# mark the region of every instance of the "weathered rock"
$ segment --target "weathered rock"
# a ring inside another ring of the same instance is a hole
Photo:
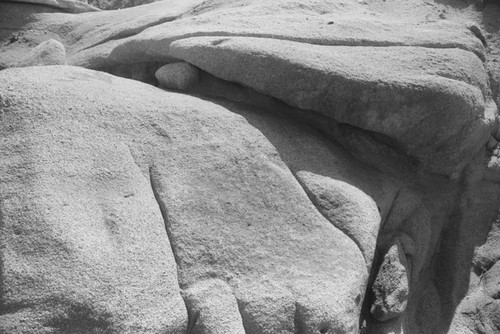
[[[41,43],[30,52],[26,57],[19,61],[16,65],[17,67],[36,66],[59,65],[66,65],[66,53],[64,45],[58,41],[51,39]]]
[[[485,294],[489,296],[494,299],[500,299],[500,261],[497,261],[484,275],[481,279],[482,284],[482,288]]]
[[[487,241],[482,245],[475,250],[473,262],[475,269],[478,274],[481,274],[487,271],[496,263],[500,260],[500,219],[496,218],[498,219],[493,223],[491,230],[488,235]]]
[[[480,315],[482,322],[478,329],[484,333],[496,333],[500,332],[500,300],[495,300],[488,303],[481,308]]]
[[[227,283],[219,280],[209,280],[199,282],[187,289],[183,291],[183,296],[186,302],[187,307],[190,311],[190,323],[188,327],[188,332],[195,334],[230,333],[239,334],[245,334],[242,319],[238,309],[238,303],[231,289]]]
[[[13,2],[25,3],[29,3],[47,6],[57,8],[67,12],[74,13],[82,13],[86,12],[99,11],[99,9],[88,4],[86,0],[9,0]]]
[[[161,67],[156,71],[155,76],[159,83],[162,88],[177,90],[185,90],[194,85],[199,81],[199,72],[197,68],[188,63],[184,62],[174,63],[165,65]]]
[[[498,333],[498,300],[491,298],[498,295],[498,275],[499,239],[499,232],[500,222],[498,218],[498,199],[491,184],[479,184],[474,201],[485,204],[489,201],[494,201],[491,205],[495,210],[489,220],[494,221],[488,234],[488,226],[477,225],[481,211],[469,209],[472,216],[470,223],[470,228],[465,231],[466,236],[461,240],[466,240],[471,243],[474,251],[473,258],[467,261],[463,266],[470,271],[470,279],[463,278],[468,285],[459,296],[459,303],[454,310],[449,332],[451,334],[467,334]],[[487,198],[479,198],[483,195]]]
[[[408,280],[409,282],[406,265],[406,256],[398,240],[394,244],[388,251],[385,256],[372,287],[372,291],[374,295],[374,300],[370,311],[374,318],[382,322],[402,315],[406,308],[408,299],[409,289]]]
[[[163,1],[161,0],[88,0],[88,3],[98,8],[106,10],[111,10],[120,9],[142,5],[150,3],[157,1]]]
[[[297,172],[297,177],[305,189],[311,199],[318,209],[331,223],[353,239],[360,248],[365,258],[368,268],[370,268],[372,263],[378,234],[380,225],[380,215],[376,203],[369,196],[359,189],[349,184],[344,182],[308,172]]]
[[[367,328],[369,333],[400,332],[434,334],[447,329],[458,304],[466,292],[472,249],[483,242],[492,211],[497,210],[498,176],[481,179],[481,163],[474,167],[470,160],[484,161],[483,147],[498,122],[493,100],[498,100],[498,78],[495,46],[498,12],[487,9],[481,14],[431,1],[386,1],[294,0],[194,1],[165,1],[129,9],[80,15],[60,13],[61,8],[6,2],[0,2],[0,69],[11,67],[39,43],[52,37],[66,45],[69,63],[154,83],[154,73],[160,64],[187,61],[218,77],[218,81],[250,92],[243,103],[256,104],[252,97],[263,98],[265,107],[243,108],[238,104],[216,101],[220,106],[163,92],[161,99],[140,85],[117,92],[115,85],[130,85],[113,77],[70,73],[35,82],[37,78],[25,79],[31,84],[19,123],[5,122],[4,129],[17,131],[30,142],[27,146],[11,145],[9,150],[41,152],[43,159],[25,153],[15,168],[29,162],[36,166],[81,171],[86,161],[103,163],[113,176],[123,171],[107,167],[115,162],[129,168],[128,146],[143,180],[150,180],[148,204],[152,195],[166,223],[181,278],[170,280],[193,292],[214,279],[228,283],[224,296],[193,297],[193,304],[208,315],[195,329],[224,327],[211,308],[220,300],[234,310],[233,292],[245,330],[254,333],[354,332],[366,281],[360,268],[367,265],[374,237],[357,228],[367,212],[344,206],[353,216],[339,209],[331,220],[357,233],[358,246],[365,241],[364,262],[354,244],[318,214],[328,212],[304,194],[313,194],[301,180],[302,175],[344,183],[374,200],[380,211],[379,251],[388,248],[397,237],[405,254],[410,293],[404,315]],[[119,322],[135,312],[133,307],[105,309],[103,300],[134,300],[123,286],[146,284],[132,280],[100,279],[97,274],[86,280],[73,273],[75,285],[49,277],[47,281],[76,292],[66,308],[34,297],[35,303],[2,315],[12,329],[25,314],[28,321],[19,330],[30,332],[84,331],[93,326],[98,331],[136,332],[131,322],[146,323],[144,313],[128,323]],[[471,304],[468,313],[457,310],[469,332],[495,332],[495,304],[488,295],[478,291],[478,303]],[[72,88],[94,84],[101,88],[70,95],[69,85],[61,88],[62,96],[78,102],[57,106],[33,92],[61,80],[73,81]],[[72,186],[82,193],[82,202],[89,212],[97,211],[86,190],[86,178],[55,175],[53,179]],[[488,271],[495,262],[495,248],[481,247],[484,257],[475,257],[477,274]],[[47,174],[20,167],[18,173],[37,189],[49,183]],[[98,286],[98,296],[78,305],[79,287],[91,282]],[[173,284],[172,294],[161,295],[161,310],[178,307],[179,288]],[[76,237],[59,236],[56,228],[41,235],[58,235],[76,258],[86,257],[86,250],[73,251]],[[61,146],[61,131],[80,142],[67,144],[79,152],[74,162],[66,157],[71,150]],[[2,112],[18,105],[10,91],[0,97]],[[156,255],[139,253],[134,257],[117,257],[126,261],[152,263]],[[187,310],[177,313],[173,332],[185,331]],[[22,282],[27,294],[56,290]],[[293,116],[315,127],[322,135],[288,120]],[[104,295],[102,285],[120,287],[116,294]],[[36,190],[27,201],[29,207],[37,197],[51,197]],[[343,271],[349,258],[355,258],[353,273]],[[188,92],[207,96],[202,83]],[[38,147],[29,132],[31,126],[42,141]],[[241,97],[232,90],[222,96],[236,101]],[[139,330],[147,331],[162,324],[152,321]],[[108,182],[90,194],[107,193]],[[354,207],[365,201],[351,198],[341,191]],[[467,24],[481,16],[481,27]],[[147,291],[136,298],[144,302],[151,293]],[[52,228],[51,217],[38,220]],[[107,261],[102,272],[114,273]],[[69,263],[59,276],[69,276]],[[43,319],[60,311],[55,321]],[[240,331],[242,327],[230,325],[228,331]],[[24,92],[24,85],[16,82],[17,91]],[[327,193],[322,184],[317,186],[318,193]],[[270,116],[276,105],[281,115]],[[86,150],[84,143],[100,142]],[[98,96],[104,91],[112,103]],[[126,224],[134,229],[132,214]],[[72,198],[64,187],[61,196]],[[104,241],[97,249],[110,249]],[[242,114],[248,123],[230,113]],[[47,272],[55,271],[49,260]],[[499,165],[492,158],[493,172]],[[53,163],[57,156],[65,163]],[[57,118],[68,119],[62,126]],[[55,185],[47,193],[59,191]],[[74,272],[84,272],[82,264]]]
[[[215,278],[228,282],[237,299],[244,328],[257,328],[256,332],[293,333],[297,325],[307,333],[321,329],[328,333],[350,333],[356,330],[367,277],[366,265],[356,244],[320,215],[271,144],[243,118],[216,104],[192,97],[166,92],[141,83],[74,67],[52,66],[4,70],[0,72],[0,94],[6,103],[2,110],[2,161],[1,185],[3,284],[2,309],[10,310],[0,316],[2,330],[10,333],[55,332],[68,328],[75,333],[90,324],[94,331],[110,329],[121,333],[165,331],[175,333],[186,331],[187,313],[178,288],[194,289],[208,279]],[[192,297],[193,305],[200,309],[216,304],[221,295],[205,298]]]
[[[494,334],[500,332],[500,320],[499,316],[500,312],[500,300],[494,300],[485,295],[480,291],[475,291],[463,299],[459,307],[451,325],[448,333],[453,334],[480,334],[478,333]]]
[[[432,172],[450,174],[461,169],[488,139],[495,119],[496,105],[486,97],[487,74],[480,59],[473,53],[455,49],[437,49],[404,47],[398,48],[323,46],[261,38],[225,37],[194,37],[173,42],[170,48],[171,55],[186,61],[221,78],[248,86],[303,109],[317,111],[337,121],[385,135],[395,140],[404,152],[420,161],[425,168]],[[442,65],[453,63],[452,68],[461,67],[462,71],[449,71]],[[447,148],[438,150],[437,146]],[[456,117],[457,113],[464,116]]]
[[[118,332],[123,333],[184,332],[187,324],[187,315],[177,279],[177,269],[169,244],[162,217],[149,182],[135,163],[128,146],[117,136],[106,130],[106,117],[96,117],[109,96],[98,93],[115,89],[111,77],[75,68],[52,66],[5,70],[1,72],[0,95],[7,104],[1,107],[2,127],[0,192],[2,279],[2,309],[0,333]],[[89,96],[102,96],[100,101],[89,102]],[[26,117],[36,120],[34,127],[28,126]],[[79,89],[73,89],[80,81]]]

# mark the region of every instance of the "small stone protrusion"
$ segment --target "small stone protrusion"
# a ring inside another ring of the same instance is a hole
[[[165,65],[161,67],[156,71],[155,76],[159,83],[162,88],[177,90],[185,90],[198,83],[199,79],[199,70],[194,66],[186,62],[179,62]]]
[[[54,65],[66,65],[66,53],[64,45],[60,42],[54,39],[50,39],[41,43],[37,46],[25,57],[19,61],[15,67],[41,66]]]
[[[379,321],[383,322],[397,317],[405,312],[407,304],[409,292],[409,282],[407,265],[406,260],[406,255],[400,242],[397,238],[395,242],[391,247],[386,254],[383,261],[376,278],[372,286],[372,291],[374,295],[374,300],[370,310],[373,317]]]

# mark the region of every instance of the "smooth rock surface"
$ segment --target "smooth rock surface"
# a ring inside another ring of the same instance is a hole
[[[397,19],[359,2],[345,3],[341,1],[310,1],[300,4],[290,0],[272,1],[194,1],[181,2],[170,0],[122,10],[91,14],[84,19],[71,16],[46,17],[42,27],[66,38],[70,64],[113,72],[115,66],[148,62],[168,62],[184,60],[220,78],[242,84],[301,108],[314,110],[337,121],[377,133],[394,141],[391,145],[413,158],[425,169],[433,173],[457,175],[488,140],[497,111],[488,87],[488,77],[481,59],[485,59],[485,46],[469,24],[452,21],[430,21],[422,17],[420,22],[408,14]]]
[[[416,47],[353,47],[308,45],[303,43],[279,41],[273,39],[240,37],[194,37],[173,42],[170,48],[174,57],[183,59],[200,68],[226,80],[236,82],[277,98],[302,109],[317,111],[340,122],[388,136],[408,154],[420,161],[424,168],[436,173],[450,174],[460,169],[477,148],[485,143],[489,138],[497,107],[485,94],[487,75],[479,58],[473,53],[455,49],[435,49]],[[463,70],[459,71],[447,71],[450,61]],[[447,149],[437,149],[438,145]]]
[[[318,208],[319,211],[334,225],[354,240],[364,255],[368,268],[370,268],[372,263],[380,226],[380,214],[376,204],[373,199],[359,189],[347,183],[319,175],[301,171],[297,173],[297,177],[305,189],[312,201]]]
[[[28,55],[17,63],[16,67],[36,66],[59,65],[66,65],[66,53],[64,45],[58,41],[51,39],[41,43],[31,51]]]
[[[177,90],[185,90],[199,82],[199,72],[197,68],[188,63],[184,62],[179,62],[165,65],[161,67],[155,72],[155,76],[159,83],[162,88]]]
[[[368,272],[362,254],[354,242],[322,217],[267,139],[239,116],[216,104],[188,96],[166,92],[141,83],[75,67],[52,66],[4,70],[0,72],[0,95],[5,103],[2,108],[3,140],[1,184],[3,283],[7,292],[2,300],[2,308],[10,310],[1,316],[2,330],[9,332],[23,323],[23,331],[54,333],[71,324],[73,332],[80,330],[79,324],[108,327],[123,333],[165,331],[175,333],[186,331],[187,313],[178,288],[186,289],[213,277],[228,282],[238,303],[243,324],[262,333],[293,333],[296,325],[308,332],[321,329],[328,333],[350,333],[356,330]]]
[[[498,244],[493,233],[481,248],[498,208],[500,189],[498,170],[498,114],[498,36],[500,5],[489,2],[483,10],[464,1],[222,0],[167,0],[128,9],[69,14],[60,5],[50,6],[24,2],[0,2],[0,46],[2,142],[0,205],[6,242],[17,247],[5,256],[7,290],[1,290],[0,324],[7,333],[154,332],[214,331],[219,330],[256,333],[355,333],[359,323],[367,333],[496,333],[498,308],[495,289],[494,265],[498,260]],[[188,61],[199,68],[199,82],[184,91],[203,99],[170,93],[114,77],[76,69],[24,70],[3,74],[43,41],[56,39],[66,47],[68,63],[155,84],[154,72],[165,63]],[[397,238],[405,257],[409,291],[406,308],[398,317],[380,323],[369,314],[372,300],[365,297],[387,250]],[[16,221],[36,231],[27,237],[13,232]],[[158,315],[148,315],[148,307],[159,298]],[[163,277],[159,288],[148,279],[160,271]],[[167,223],[161,236],[157,227],[150,229],[148,222]],[[229,323],[219,316],[219,309],[232,310]],[[71,202],[67,212],[57,206],[61,198]],[[338,186],[333,193],[324,187],[332,181]],[[180,295],[192,298],[186,310]],[[211,286],[221,294],[204,294]],[[12,144],[12,132],[23,144]],[[115,204],[121,198],[137,204]],[[86,232],[72,233],[77,225]],[[95,256],[106,253],[101,264]]]

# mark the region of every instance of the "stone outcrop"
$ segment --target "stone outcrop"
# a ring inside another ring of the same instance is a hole
[[[497,61],[500,6],[486,3],[483,11],[460,2],[407,1],[165,0],[125,9],[101,11],[81,1],[0,1],[0,262],[0,333],[278,333],[463,334],[496,333],[500,328],[498,315],[500,162]],[[116,8],[133,2],[97,1],[102,9]]]
[[[83,37],[70,44],[69,63],[112,72],[114,65],[152,61],[170,62],[175,59],[182,59],[222,79],[239,83],[303,109],[314,111],[337,122],[345,123],[386,136],[403,152],[416,160],[432,173],[457,175],[477,152],[477,148],[486,143],[495,123],[496,106],[489,93],[487,72],[481,61],[486,56],[483,41],[466,25],[461,26],[448,23],[431,23],[411,29],[402,21],[385,26],[368,14],[359,14],[357,6],[353,4],[340,8],[333,2],[328,1],[318,8],[311,5],[303,14],[297,4],[288,6],[286,0],[264,4],[258,2],[238,7],[225,2],[203,2],[194,0],[173,5],[169,2],[161,2],[117,12],[96,13],[94,19],[81,22],[71,17],[56,19],[68,30]],[[97,30],[85,22],[102,22]],[[140,15],[148,10],[147,16]]]
[[[371,307],[370,311],[374,318],[382,322],[401,316],[405,311],[407,306],[409,291],[409,285],[408,281],[409,275],[409,269],[406,260],[406,256],[398,239],[395,244],[388,250],[383,259],[383,261],[372,287],[372,292],[374,295],[374,301]]]
[[[18,67],[36,66],[59,65],[66,65],[66,56],[65,47],[58,41],[51,39],[41,43],[30,52],[26,57],[19,61],[16,65]]]
[[[99,9],[88,4],[86,0],[10,0],[11,2],[26,3],[39,5],[51,7],[63,10],[63,11],[73,13],[82,13],[87,12],[98,11]]]
[[[199,72],[197,68],[188,63],[184,62],[179,62],[165,65],[161,67],[156,71],[155,76],[159,83],[160,87],[168,89],[179,90],[185,90],[193,86],[198,83],[199,79]]]
[[[288,331],[299,325],[305,332],[327,327],[327,333],[349,333],[356,328],[367,275],[366,264],[356,244],[319,214],[270,143],[241,117],[218,105],[184,95],[169,93],[141,83],[79,68],[51,66],[43,68],[8,69],[1,72],[0,96],[9,104],[3,109],[2,186],[3,308],[7,310],[1,317],[2,330],[7,332],[23,323],[24,332],[57,330],[73,321],[64,319],[75,305],[85,305],[73,317],[93,317],[87,321],[123,333],[152,332],[166,327],[170,332],[185,331],[188,317],[180,297],[180,289],[186,289],[196,310],[218,301],[219,295],[212,301],[197,300],[195,292],[199,283],[212,277],[227,281],[237,299],[244,325],[259,332]],[[204,326],[215,326],[218,320],[203,313],[207,322]]]

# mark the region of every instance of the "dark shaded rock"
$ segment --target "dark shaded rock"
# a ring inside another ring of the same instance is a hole
[[[98,8],[105,10],[112,10],[138,6],[150,3],[157,1],[163,1],[161,0],[88,0],[88,3]]]
[[[403,314],[407,305],[409,290],[408,275],[407,271],[406,256],[399,241],[397,241],[388,251],[385,256],[371,289],[374,296],[374,300],[370,310],[373,317],[382,322],[399,316]]]
[[[161,67],[156,71],[155,76],[159,83],[162,88],[177,90],[185,90],[189,88],[198,83],[199,79],[199,72],[197,68],[190,64],[185,62],[178,62],[165,65]]]

